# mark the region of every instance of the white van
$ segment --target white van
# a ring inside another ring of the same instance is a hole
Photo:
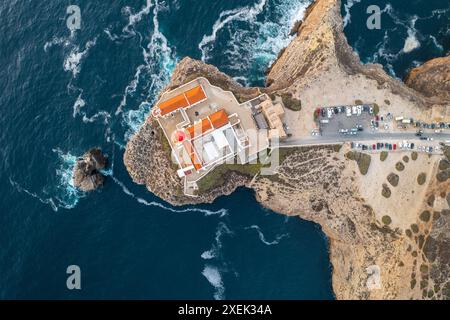
[[[320,120],[320,123],[324,124],[328,124],[329,122],[329,120],[327,119],[324,119]]]

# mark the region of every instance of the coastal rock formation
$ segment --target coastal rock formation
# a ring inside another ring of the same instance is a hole
[[[95,190],[100,187],[104,184],[105,177],[101,174],[101,170],[105,169],[107,162],[107,158],[103,154],[101,150],[97,148],[91,149],[78,159],[74,168],[73,173],[73,180],[74,186],[84,192],[89,192]]]
[[[431,60],[420,66],[412,70],[407,77],[405,81],[408,86],[420,92],[426,96],[432,98],[437,98],[450,104],[450,56],[447,57],[438,58]]]
[[[210,172],[218,180],[195,198],[183,196],[182,183],[170,158],[170,148],[161,131],[150,116],[138,133],[128,142],[124,157],[126,167],[135,183],[146,184],[148,190],[174,205],[194,204],[214,201],[219,196],[233,192],[239,185],[254,189],[257,200],[264,206],[280,213],[299,217],[319,223],[330,241],[330,259],[333,266],[333,289],[337,299],[389,299],[446,298],[450,292],[448,264],[448,219],[450,191],[447,168],[438,173],[439,157],[412,156],[402,172],[396,172],[398,179],[396,186],[391,188],[389,198],[382,196],[383,185],[389,183],[386,179],[395,169],[395,164],[403,160],[401,154],[392,154],[381,160],[376,155],[363,162],[350,159],[348,146],[330,146],[275,149],[273,155],[279,157],[280,165],[272,175],[254,175],[252,170],[238,170],[234,167],[221,167]],[[345,38],[339,0],[316,0],[308,9],[293,41],[280,55],[268,72],[266,88],[245,88],[213,66],[186,57],[177,66],[167,90],[200,76],[206,77],[211,83],[233,92],[239,100],[247,100],[263,92],[273,95],[287,95],[301,101],[301,111],[286,110],[288,126],[307,136],[313,127],[311,119],[317,106],[353,104],[357,100],[377,104],[382,112],[404,113],[419,119],[432,118],[432,106],[446,107],[445,100],[430,96],[424,86],[411,84],[420,82],[422,72],[416,72],[409,82],[413,89],[386,74],[381,65],[362,65]],[[424,209],[434,213],[427,222],[419,220]],[[427,178],[417,184],[418,167]],[[430,71],[426,76],[437,81],[441,76]],[[438,182],[435,177],[443,172],[446,178]],[[438,68],[433,72],[440,73],[448,69]],[[435,200],[426,201],[433,195]]]

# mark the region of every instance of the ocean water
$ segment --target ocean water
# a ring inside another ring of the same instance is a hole
[[[264,71],[290,41],[288,34],[293,23],[302,16],[309,0],[195,0],[49,1],[11,0],[0,3],[0,93],[0,245],[0,298],[113,299],[333,299],[327,239],[318,225],[296,218],[288,218],[265,209],[257,204],[250,190],[240,189],[230,196],[221,198],[211,205],[177,208],[172,207],[132,182],[123,165],[122,159],[125,145],[130,136],[139,129],[161,89],[166,85],[177,62],[186,55],[215,65],[246,85],[261,85],[264,81]],[[82,193],[73,188],[71,172],[76,159],[92,146],[100,146],[111,160],[105,188],[90,194]],[[375,44],[371,50],[362,44],[363,33],[358,33],[358,24],[366,24],[357,19],[356,4],[349,10],[352,20],[346,28],[350,41],[364,61],[370,61],[378,50]],[[81,29],[71,33],[66,25],[66,9],[72,3],[81,8]],[[77,264],[81,270],[81,291],[71,291],[66,288],[66,267]],[[405,64],[389,62],[399,77],[419,58],[404,54]],[[417,37],[426,35],[430,23],[440,23],[440,18],[431,19],[422,30],[418,19],[415,26]],[[426,54],[440,56],[448,49],[448,25],[444,40],[434,35],[444,50]],[[406,19],[423,10],[408,6],[399,8]],[[402,1],[390,1],[394,10]],[[380,57],[379,62],[390,68]]]
[[[396,0],[343,0],[342,10],[345,26],[345,33],[350,44],[359,55],[363,63],[381,63],[387,72],[393,76],[403,80],[411,69],[429,60],[438,57],[450,55],[450,2],[446,0],[412,0],[408,1]],[[381,11],[381,29],[369,30],[366,26],[366,21],[369,16],[366,12],[369,5],[377,5]]]

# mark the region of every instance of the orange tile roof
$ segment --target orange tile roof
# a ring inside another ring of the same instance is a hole
[[[201,86],[198,86],[194,88],[184,93],[190,105],[192,105],[206,99],[206,95]]]
[[[201,136],[209,130],[211,130],[213,127],[209,119],[207,118],[203,119],[202,119],[200,123],[197,123],[192,126],[188,127],[187,130],[192,140],[195,136]]]
[[[158,106],[160,110],[161,116],[168,114],[181,108],[185,108],[197,103],[207,98],[205,92],[201,86],[196,86],[196,87],[178,95],[172,98],[160,103]]]
[[[158,105],[159,108],[161,112],[162,117],[163,116],[172,112],[180,108],[184,108],[190,105],[189,104],[189,103],[184,95],[185,94],[181,94],[163,102]]]
[[[188,153],[192,163],[193,164],[195,169],[198,170],[202,168],[202,164],[198,157],[197,156],[195,151],[191,143],[187,141],[184,141],[183,143],[185,148]]]
[[[215,129],[222,127],[229,123],[228,115],[226,113],[224,109],[222,109],[210,115],[209,118],[211,122]]]

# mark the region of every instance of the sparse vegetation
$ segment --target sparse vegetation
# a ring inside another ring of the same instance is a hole
[[[415,233],[418,233],[419,232],[419,228],[417,224],[413,224],[410,226],[411,230]]]
[[[236,164],[223,164],[219,166],[209,173],[198,182],[198,193],[201,194],[207,192],[225,184],[226,182],[227,174],[234,172],[244,176],[252,177],[259,173],[263,165],[258,163],[259,164],[248,164],[244,165]]]
[[[380,159],[381,161],[385,161],[386,160],[388,156],[388,152],[384,151],[383,150],[380,154]]]
[[[383,184],[382,187],[382,196],[386,198],[390,198],[391,194],[391,191],[387,184]]]
[[[446,156],[447,160],[449,160],[450,162],[450,146],[444,146],[443,149],[444,155]]]
[[[382,217],[382,220],[383,224],[387,226],[391,224],[392,222],[392,218],[391,220],[390,216],[386,215]]]
[[[440,217],[441,213],[438,211],[434,211],[433,214],[433,220],[438,220]]]
[[[420,268],[421,273],[428,273],[428,266],[424,264],[422,264],[421,263]]]
[[[433,207],[434,205],[435,200],[435,196],[436,195],[432,194],[428,197],[427,202],[428,206]]]
[[[394,173],[390,173],[387,178],[388,182],[394,187],[397,187],[399,183],[399,177],[398,175]]]
[[[403,171],[405,168],[404,164],[401,162],[397,162],[397,164],[395,166],[398,171]]]
[[[387,100],[384,100],[385,104],[389,106],[391,104],[389,100],[385,99]]]
[[[446,170],[450,168],[450,162],[447,160],[446,159],[442,159],[441,161],[440,159],[439,166],[439,170]]]
[[[405,233],[410,239],[412,237],[412,233],[410,229],[406,229],[405,232]]]
[[[430,221],[431,213],[427,210],[425,211],[424,211],[420,214],[419,218],[424,222],[428,222]]]
[[[412,151],[411,158],[414,162],[415,161],[418,159],[418,153],[414,151],[413,153]]]
[[[302,107],[301,102],[301,101],[294,97],[293,97],[291,93],[277,93],[277,95],[281,97],[282,100],[285,107],[293,111],[300,111]]]
[[[441,171],[436,175],[436,179],[440,182],[445,182],[449,177],[448,171],[447,170],[445,171]]]
[[[426,173],[420,173],[417,178],[417,181],[419,185],[421,185],[425,184],[426,180]]]
[[[373,105],[373,110],[375,115],[378,115],[380,111],[379,105],[375,103]]]
[[[369,169],[371,161],[371,156],[363,153],[351,151],[346,154],[346,157],[349,159],[357,162],[359,170],[362,175],[366,175]]]

